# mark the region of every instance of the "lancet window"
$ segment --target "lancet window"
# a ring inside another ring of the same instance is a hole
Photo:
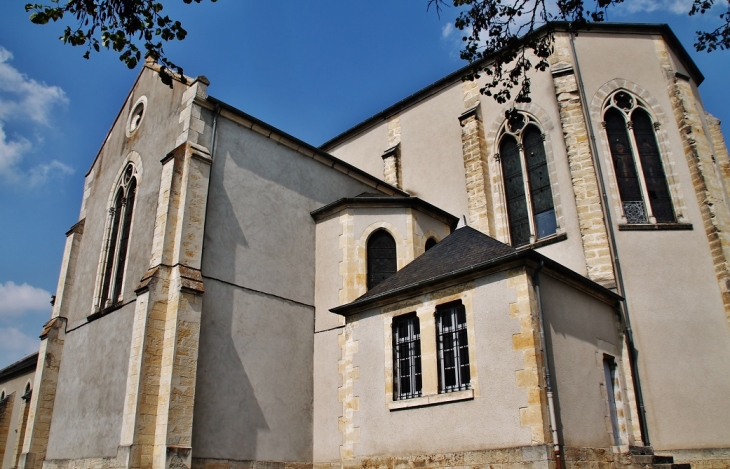
[[[645,104],[627,91],[619,90],[610,96],[604,107],[604,125],[607,136],[624,216],[628,224],[659,223],[671,223],[676,221],[665,172],[656,136],[657,123],[652,118]]]
[[[397,261],[396,244],[394,239],[386,230],[380,229],[372,234],[368,240],[367,245],[367,288],[371,289],[392,275],[397,271]]]
[[[99,296],[98,309],[103,309],[113,306],[121,301],[123,283],[128,251],[131,227],[137,187],[137,171],[135,165],[130,162],[125,168],[115,189],[114,196],[109,212],[109,218],[107,226],[107,233],[103,258],[101,286]]]
[[[516,246],[525,245],[556,233],[557,225],[543,135],[535,119],[526,114],[517,113],[505,122],[499,142],[499,157],[501,164],[511,245]]]

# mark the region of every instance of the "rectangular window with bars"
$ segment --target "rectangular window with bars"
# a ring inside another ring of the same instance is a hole
[[[421,396],[422,390],[421,351],[420,336],[420,324],[418,318],[414,313],[393,318],[393,338],[394,400],[408,399]]]
[[[439,368],[439,393],[446,393],[470,389],[470,369],[466,317],[466,313],[464,305],[460,301],[440,306],[437,309],[436,317],[437,329],[437,340]]]

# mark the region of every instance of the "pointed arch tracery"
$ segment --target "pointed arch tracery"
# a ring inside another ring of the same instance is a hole
[[[108,211],[107,226],[100,268],[101,276],[98,284],[94,310],[99,311],[113,306],[121,302],[123,293],[124,277],[128,255],[131,230],[138,185],[139,174],[138,165],[128,160],[112,191],[113,196]]]
[[[534,242],[539,239],[556,234],[557,228],[557,219],[550,179],[550,172],[545,145],[545,138],[538,122],[533,116],[523,112],[517,112],[503,123],[499,134],[497,159],[500,163],[510,243],[514,246],[523,246]]]
[[[663,223],[675,223],[677,219],[657,137],[659,123],[654,120],[646,103],[638,97],[626,90],[620,89],[608,96],[603,106],[603,125],[608,145],[624,218],[630,224]]]

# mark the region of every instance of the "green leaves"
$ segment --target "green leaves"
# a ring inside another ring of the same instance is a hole
[[[61,20],[67,15],[76,26],[66,26],[60,39],[66,44],[88,47],[82,56],[88,60],[92,52],[100,52],[102,47],[119,53],[119,59],[130,69],[135,68],[142,59],[142,50],[160,65],[159,75],[164,84],[172,86],[174,72],[184,83],[183,69],[171,61],[165,54],[163,44],[168,41],[185,39],[187,32],[179,21],[172,20],[168,15],[162,15],[163,7],[162,1],[150,0],[49,0],[51,4],[30,3],[25,6],[26,12],[31,12],[29,19],[35,24],[43,25]],[[185,4],[200,3],[203,0],[183,0]],[[217,0],[209,0],[213,3]]]

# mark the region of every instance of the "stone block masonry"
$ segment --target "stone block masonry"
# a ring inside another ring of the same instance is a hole
[[[596,173],[591,152],[587,124],[584,117],[570,51],[569,38],[565,35],[555,35],[555,50],[550,59],[554,85],[569,162],[574,194],[588,277],[592,280],[608,288],[614,288],[616,284],[611,258],[606,226],[601,207],[601,200]]]
[[[683,143],[683,147],[692,179],[693,186],[699,205],[706,236],[709,243],[715,272],[727,319],[730,321],[730,213],[724,181],[726,172],[722,166],[728,167],[727,150],[718,129],[713,132],[713,121],[706,130],[700,111],[700,105],[697,101],[690,82],[674,70],[664,41],[657,38],[654,42],[657,55],[666,79],[667,90],[671,100],[672,108]],[[724,158],[718,163],[718,157]]]
[[[465,173],[469,218],[469,225],[487,235],[495,236],[489,229],[495,223],[490,220],[490,209],[492,202],[490,197],[491,191],[489,184],[488,166],[485,160],[486,150],[486,145],[483,126],[478,116],[478,108],[474,107],[463,113],[459,118],[462,131],[462,150]]]
[[[514,351],[522,353],[524,368],[515,372],[515,376],[517,387],[524,389],[527,395],[527,405],[519,409],[521,426],[530,427],[532,434],[532,445],[538,445],[548,443],[549,425],[547,398],[545,393],[544,370],[544,359],[541,351],[539,326],[537,316],[537,302],[531,280],[524,268],[510,270],[507,274],[507,283],[516,293],[517,300],[510,304],[510,316],[520,322],[520,332],[512,337]]]
[[[30,402],[25,401],[23,412],[26,412],[24,426],[19,425],[19,433],[18,444],[23,438],[22,451],[17,460],[17,469],[41,469],[47,451],[51,422],[65,337],[66,319],[61,317],[57,317],[50,320],[45,326],[41,336],[41,345],[39,351],[39,355]]]
[[[11,393],[1,400],[0,401],[0,465],[4,459],[8,438],[10,431],[13,405],[15,400],[16,393]]]

